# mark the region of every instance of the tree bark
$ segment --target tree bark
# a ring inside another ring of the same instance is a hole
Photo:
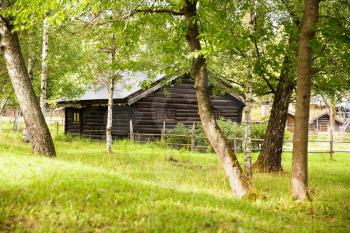
[[[245,141],[245,145],[244,156],[245,154],[244,161],[244,170],[247,177],[251,179],[252,177],[252,148],[251,127],[251,119],[252,97],[252,82],[251,78],[252,78],[251,74],[251,70],[249,67],[247,85],[246,99],[245,104],[246,104],[244,112],[245,112],[245,138],[244,136]]]
[[[106,148],[108,153],[111,154],[112,152],[112,137],[113,111],[113,99],[114,89],[115,77],[113,76],[110,80],[108,89],[109,93],[108,102],[107,116],[106,133]]]
[[[113,141],[112,136],[113,114],[113,104],[114,86],[116,78],[115,72],[113,69],[112,74],[112,75],[109,81],[108,91],[109,93],[108,101],[107,114],[106,134],[106,148],[108,153],[111,154],[112,152],[112,145]],[[115,45],[115,36],[113,33],[112,38],[111,58],[111,66],[114,65],[115,61],[116,50]]]
[[[10,98],[10,96],[6,97],[4,97],[6,98],[2,100],[0,106],[0,116],[2,116],[2,114]]]
[[[28,67],[27,70],[28,68],[28,73],[30,80],[33,80],[34,66],[34,52],[33,48],[30,48],[28,60],[27,67]]]
[[[0,25],[1,47],[3,51],[4,57],[11,82],[18,101],[23,114],[24,119],[27,124],[30,137],[32,144],[33,152],[36,154],[40,154],[52,156],[55,156],[55,148],[48,128],[43,115],[41,111],[39,103],[34,91],[31,81],[29,77],[21,51],[17,33],[12,31],[12,27],[5,19],[0,16]]]
[[[14,119],[12,129],[13,132],[17,132],[19,131],[19,127],[20,113],[20,108],[18,107],[16,107],[14,114]]]
[[[297,37],[291,32],[288,44],[288,48],[286,52],[282,66],[280,75],[274,98],[266,131],[259,156],[254,166],[259,172],[282,172],[283,170],[281,162],[281,157],[283,150],[284,135],[288,113],[288,109],[291,96],[295,87],[294,70],[293,64],[295,64],[294,59],[297,55]]]
[[[252,70],[253,68],[251,64],[248,68],[247,76],[246,89],[246,97],[245,104],[246,104],[244,112],[245,113],[244,144],[245,148],[244,153],[244,169],[245,173],[249,179],[252,179],[252,149],[251,126],[251,111],[253,102],[252,95],[253,97],[252,82]],[[255,7],[256,3],[255,0],[252,0],[252,8],[249,13],[248,16],[247,24],[250,35],[253,35],[255,31],[255,26],[256,14]],[[249,58],[253,58],[253,48],[250,48],[247,53]]]
[[[334,159],[333,158],[334,143],[334,139],[335,126],[336,108],[336,104],[334,98],[330,100],[329,107],[330,125],[329,131],[330,149],[330,160]]]
[[[199,115],[206,135],[210,143],[221,162],[228,177],[229,183],[234,194],[238,197],[247,196],[251,191],[251,185],[248,179],[243,172],[234,153],[228,145],[227,140],[222,133],[215,120],[212,112],[212,108],[209,95],[208,82],[208,73],[206,60],[203,55],[199,55],[192,60],[192,69],[195,79],[195,86],[198,104]],[[199,32],[197,18],[197,8],[196,10],[197,1],[185,0],[185,5],[184,9],[185,19],[187,23],[187,28],[186,39],[192,52],[201,52],[201,46],[199,38]]]
[[[48,71],[48,65],[47,61],[48,51],[48,44],[49,40],[48,31],[48,27],[47,16],[43,21],[42,43],[42,61],[41,80],[40,99],[40,105],[41,109],[44,114],[46,113],[47,95],[47,91]]]
[[[308,191],[308,132],[310,104],[311,86],[312,62],[312,51],[310,43],[315,34],[315,27],[318,19],[319,11],[319,0],[304,0],[304,17],[302,23],[299,39],[299,43],[297,65],[297,77],[296,100],[296,105],[295,124],[293,142],[292,174],[291,187],[292,185],[292,198],[299,200],[303,200],[310,197]]]
[[[34,69],[34,65],[35,61],[34,56],[33,39],[33,34],[32,31],[29,35],[28,52],[29,53],[28,56],[27,68],[29,77],[31,81],[33,81]],[[28,133],[26,121],[25,124],[25,128],[23,129],[22,138],[25,143],[29,143],[30,141],[30,137]]]

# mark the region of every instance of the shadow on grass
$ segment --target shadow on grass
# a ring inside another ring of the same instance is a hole
[[[9,159],[3,158],[2,169],[3,174],[0,195],[1,212],[0,217],[0,231],[7,232],[49,231],[56,232],[84,232],[101,231],[114,232],[118,231],[129,232],[234,232],[242,230],[246,232],[307,232],[311,229],[309,211],[304,204],[294,204],[288,200],[281,199],[279,205],[262,200],[252,201],[227,198],[219,198],[209,194],[165,188],[143,183],[142,179],[136,180],[116,174],[112,171],[77,163],[21,156],[13,156]],[[326,232],[332,229],[330,225],[317,217],[313,225],[318,232]],[[285,205],[285,209],[280,209],[281,205]]]

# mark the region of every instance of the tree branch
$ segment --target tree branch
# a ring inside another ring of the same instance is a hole
[[[185,13],[181,10],[182,11],[175,11],[170,9],[164,8],[152,9],[154,8],[146,8],[144,9],[137,9],[132,11],[126,18],[132,17],[134,15],[138,13],[142,13],[157,14],[161,14],[163,13],[172,15],[177,16],[183,16],[184,14]]]
[[[276,94],[276,90],[275,89],[263,73],[261,76],[269,88],[273,94]],[[257,43],[256,39],[254,39],[254,44],[256,51],[258,59],[260,58],[260,53]]]

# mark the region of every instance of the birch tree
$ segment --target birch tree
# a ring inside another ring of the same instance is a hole
[[[41,109],[44,114],[46,113],[47,97],[47,92],[48,72],[48,60],[49,40],[49,36],[48,32],[49,28],[47,17],[45,17],[43,21],[42,38],[42,62],[41,71],[40,100],[40,105]]]

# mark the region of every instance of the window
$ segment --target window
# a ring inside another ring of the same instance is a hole
[[[174,108],[157,108],[156,112],[156,116],[157,120],[161,121],[170,120],[175,120],[176,116],[176,112]]]
[[[73,115],[73,122],[80,122],[80,113],[78,112],[74,112]]]
[[[171,108],[167,108],[169,109],[166,109],[166,119],[173,120],[175,120],[175,109]]]

